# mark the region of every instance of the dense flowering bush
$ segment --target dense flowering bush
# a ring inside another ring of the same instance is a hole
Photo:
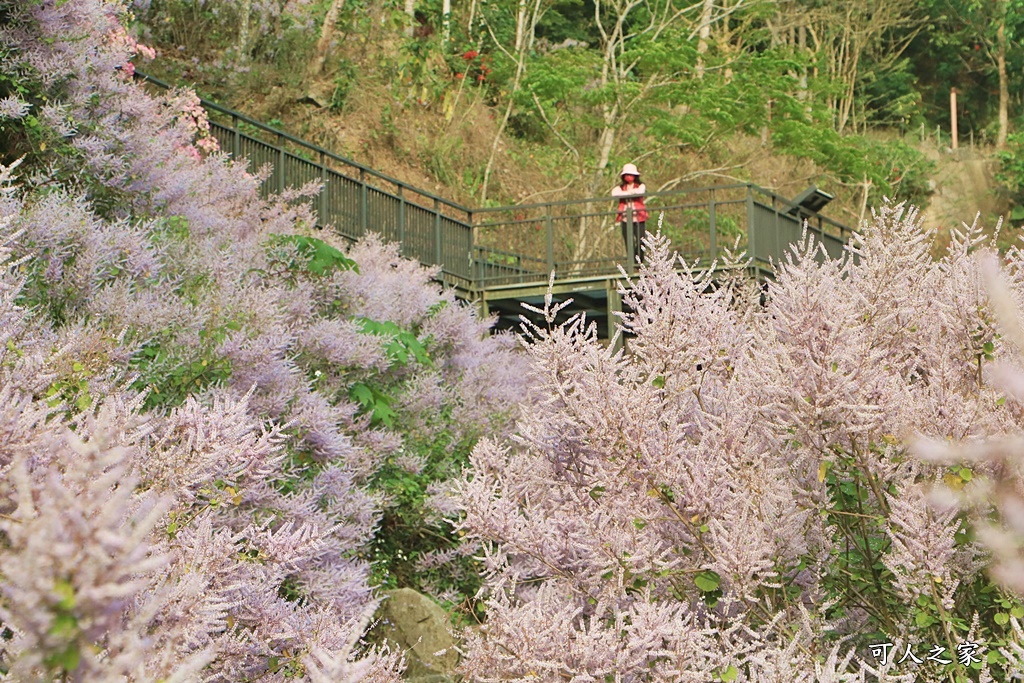
[[[663,237],[648,238],[647,263],[623,296],[629,354],[613,353],[580,318],[558,328],[532,329],[529,350],[539,400],[510,441],[481,440],[458,490],[466,539],[483,547],[489,598],[488,622],[470,636],[462,671],[472,680],[673,681],[1005,681],[1023,672],[1020,592],[1021,587],[1019,446],[1024,418],[1020,377],[1024,336],[1013,316],[1012,344],[996,320],[984,277],[995,250],[974,227],[958,236],[942,259],[931,259],[931,240],[910,208],[886,205],[864,229],[844,261],[828,260],[809,238],[780,264],[763,292],[740,281],[680,270]],[[996,269],[1008,311],[1024,303],[1024,253],[1015,248]],[[987,577],[993,554],[980,540],[997,539],[997,580]],[[973,460],[962,463],[964,443],[972,443]],[[948,491],[963,493],[963,508]]]
[[[649,238],[647,263],[624,295],[629,354],[612,353],[583,321],[528,332],[531,378],[511,337],[488,337],[488,326],[430,282],[433,275],[372,237],[346,251],[326,233],[315,234],[307,187],[261,201],[258,177],[205,143],[205,119],[188,91],[152,98],[130,81],[128,64],[143,48],[123,30],[126,3],[107,0],[0,2],[0,136],[26,161],[0,164],[0,681],[397,681],[401,655],[359,643],[376,605],[370,559],[400,554],[420,528],[461,510],[465,546],[422,547],[397,570],[454,601],[474,583],[467,554],[478,553],[489,608],[484,628],[467,633],[462,671],[470,680],[671,681],[1005,681],[1024,671],[1021,535],[1024,488],[1018,457],[1024,413],[1024,252],[998,256],[975,228],[962,233],[938,261],[912,210],[886,205],[841,262],[824,259],[809,239],[792,253],[763,292],[748,281],[679,271],[664,238]],[[446,488],[458,452],[483,435],[464,476]]]
[[[0,632],[0,677],[4,680],[396,681],[401,655],[359,644],[377,602],[371,590],[370,545],[392,500],[376,480],[384,465],[415,472],[425,457],[414,447],[425,439],[440,447],[504,430],[524,389],[521,359],[509,337],[489,337],[487,324],[430,281],[436,273],[398,257],[397,249],[370,238],[344,254],[328,233],[313,234],[314,218],[304,201],[316,188],[299,188],[264,202],[258,195],[259,178],[202,143],[206,128],[191,92],[153,98],[132,82],[124,67],[138,47],[121,29],[126,4],[104,0],[1,2],[5,20],[0,74],[4,136],[26,159],[0,167]]]

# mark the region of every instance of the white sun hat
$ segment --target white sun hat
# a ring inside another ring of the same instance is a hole
[[[637,168],[634,164],[627,163],[623,167],[622,171],[620,173],[620,177],[628,174],[638,178],[640,174]]]

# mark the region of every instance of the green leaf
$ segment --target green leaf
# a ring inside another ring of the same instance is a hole
[[[358,273],[358,268],[356,263],[342,252],[320,239],[299,235],[271,235],[271,244],[277,245],[292,244],[296,246],[299,254],[308,259],[306,270],[318,276],[323,276],[335,269],[342,270],[351,270]]]
[[[711,592],[717,590],[721,582],[720,576],[715,571],[705,570],[696,575],[694,579],[695,585],[703,592]]]
[[[404,346],[400,341],[396,339],[386,346],[386,354],[394,361],[402,365],[407,365],[408,354]]]
[[[92,404],[92,398],[87,392],[79,395],[75,401],[75,405],[78,410],[83,411],[89,408]]]
[[[59,580],[54,584],[54,592],[59,598],[57,605],[58,609],[69,611],[74,609],[76,603],[74,587],[69,581]]]
[[[67,672],[75,671],[79,667],[81,656],[76,643],[69,643],[62,651],[51,654],[45,658],[44,663],[51,668],[63,670]]]
[[[638,530],[643,530],[647,526],[647,522],[639,518],[634,518],[633,523],[634,527]]]
[[[383,425],[389,428],[393,426],[396,413],[386,401],[378,401],[373,409],[372,421]]]
[[[407,349],[410,351],[419,363],[428,366],[432,365],[431,360],[424,346],[416,336],[411,333],[406,333],[403,339]]]
[[[54,616],[48,634],[59,639],[65,639],[73,637],[77,629],[77,619],[73,614],[59,613]]]
[[[349,390],[349,394],[352,399],[356,401],[365,408],[373,404],[374,400],[373,391],[366,385],[362,383],[356,383],[351,386]]]
[[[738,673],[736,667],[730,664],[721,674],[721,680],[724,683],[731,683],[736,680]]]
[[[666,379],[664,375],[660,375],[652,381],[652,385],[657,388],[664,388]]]
[[[1011,616],[1018,619],[1024,618],[1024,607],[1018,605],[1013,607],[1010,611]]]
[[[1004,625],[1008,624],[1010,619],[1010,615],[1004,612],[1000,612],[995,614],[994,619],[995,623],[999,625]]]
[[[925,628],[933,624],[937,623],[938,620],[928,614],[924,612],[918,612],[915,618],[915,622],[918,627]]]
[[[961,467],[958,472],[959,476],[966,482],[971,481],[972,477],[973,477],[973,473],[970,469],[966,467]]]
[[[316,238],[308,238],[315,246],[314,256],[309,265],[309,270],[318,275],[323,275],[335,268],[342,270],[357,270],[356,263],[339,250]]]
[[[81,372],[85,369],[83,364],[79,362],[74,362],[72,366],[73,371],[76,372]]]

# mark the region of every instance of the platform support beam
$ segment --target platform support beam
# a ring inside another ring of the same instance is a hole
[[[618,291],[618,281],[614,279],[610,279],[606,281],[607,301],[607,327],[609,340],[615,339],[615,343],[612,349],[613,353],[617,352],[623,348],[623,339],[621,334],[615,338],[616,325],[620,321],[620,317],[616,314],[622,312],[622,303],[621,296]]]

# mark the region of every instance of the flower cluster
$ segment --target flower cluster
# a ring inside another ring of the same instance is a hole
[[[671,254],[665,237],[648,236],[645,266],[622,292],[627,354],[598,343],[595,326],[578,317],[553,328],[555,308],[545,306],[548,327],[529,327],[529,351],[539,399],[510,440],[479,442],[457,496],[464,513],[461,530],[479,550],[487,576],[489,622],[469,639],[462,672],[474,681],[545,679],[663,681],[765,681],[913,680],[916,675],[945,678],[958,663],[926,661],[916,674],[871,659],[869,645],[876,642],[935,642],[953,652],[957,642],[1018,644],[977,664],[970,680],[1001,680],[1020,669],[1019,638],[1008,623],[1024,610],[1018,597],[1000,592],[984,575],[990,559],[965,515],[947,503],[935,506],[927,493],[938,482],[968,488],[1008,479],[996,464],[979,459],[967,466],[920,461],[907,448],[922,437],[1017,444],[1024,421],[1018,396],[995,383],[1009,355],[984,285],[984,262],[994,251],[976,226],[958,234],[941,260],[931,258],[931,240],[910,208],[886,204],[852,241],[846,258],[833,261],[807,236],[778,264],[764,291],[712,273],[692,273]],[[1002,269],[1015,276],[1006,298],[1022,303],[1021,253],[1013,251]],[[1000,494],[1004,513],[1019,530],[1010,494]],[[997,578],[1019,578],[1019,562],[1002,565]],[[1003,536],[1003,547],[1018,557],[1019,541]]]
[[[400,258],[396,248],[371,238],[344,254],[336,237],[311,233],[313,185],[261,200],[258,176],[213,150],[202,156],[187,151],[209,131],[196,97],[185,91],[156,99],[120,74],[128,47],[120,28],[125,2],[83,0],[69,3],[5,3],[3,73],[23,75],[45,134],[64,140],[62,153],[42,148],[15,184],[12,167],[0,167],[0,527],[0,670],[13,680],[294,680],[395,681],[402,654],[376,650],[360,642],[375,605],[366,553],[386,501],[368,486],[383,460],[401,453],[405,442],[450,428],[467,434],[500,433],[524,390],[522,360],[506,337],[490,338],[489,325],[430,280],[434,272]],[[310,244],[337,259],[327,271],[311,268]],[[13,113],[24,113],[25,101],[6,104]]]
[[[183,89],[173,91],[168,97],[167,104],[175,114],[175,120],[186,132],[189,139],[193,141],[192,145],[185,147],[186,151],[193,154],[197,150],[210,154],[219,150],[219,144],[211,132],[207,113],[202,106],[200,99],[193,90]]]

